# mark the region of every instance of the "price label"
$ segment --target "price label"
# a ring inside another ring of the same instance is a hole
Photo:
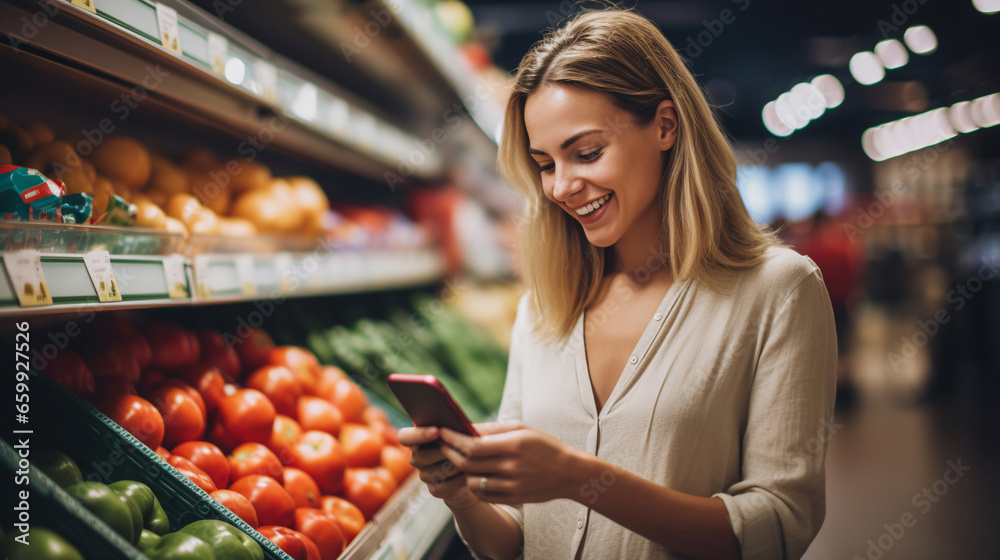
[[[193,263],[193,267],[196,297],[200,299],[210,298],[212,295],[212,289],[210,263],[210,255],[195,255]]]
[[[208,32],[208,42],[210,65],[213,72],[218,76],[225,77],[225,66],[228,59],[228,38],[213,32]]]
[[[256,285],[254,281],[254,260],[252,255],[248,254],[242,254],[236,256],[234,261],[241,293],[244,295],[253,295],[257,293]]]
[[[178,55],[182,54],[179,35],[179,24],[176,10],[161,3],[156,3],[156,11],[160,35],[160,39],[162,46]]]
[[[23,250],[15,252],[3,254],[4,263],[12,286],[21,306],[26,307],[53,305],[53,300],[42,270],[40,252],[33,250]]]
[[[112,269],[110,256],[108,251],[95,251],[84,254],[84,262],[101,303],[110,302],[118,302],[122,301],[122,296]]]
[[[188,287],[187,275],[185,269],[185,258],[179,254],[174,254],[166,257],[163,262],[164,271],[169,298],[190,298],[190,293]]]
[[[94,0],[71,0],[71,4],[75,5],[96,14],[96,8],[94,4]]]
[[[260,95],[267,101],[276,104],[279,102],[278,93],[278,73],[276,67],[268,61],[258,59],[255,62],[255,73],[260,86]]]
[[[278,291],[284,294],[289,293],[293,290],[293,284],[292,277],[294,273],[293,266],[293,259],[290,253],[284,252],[276,255],[274,259],[274,265],[278,280]]]

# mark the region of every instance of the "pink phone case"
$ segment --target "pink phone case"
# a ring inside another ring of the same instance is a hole
[[[387,384],[414,422],[414,426],[433,426],[444,427],[473,436],[479,436],[468,418],[437,378],[431,375],[419,375],[394,373],[389,375]]]

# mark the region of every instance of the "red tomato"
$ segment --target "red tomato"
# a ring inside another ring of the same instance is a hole
[[[268,446],[278,457],[284,466],[291,464],[294,458],[293,449],[295,440],[303,431],[300,425],[292,418],[288,416],[278,414],[275,418],[271,437]]]
[[[257,529],[263,536],[271,541],[295,560],[322,560],[319,550],[314,542],[308,537],[297,531],[281,526],[264,526]]]
[[[192,398],[198,406],[207,422],[207,406],[199,391],[194,386],[179,379],[173,378],[169,379],[165,379],[162,384],[154,386],[151,389],[157,389],[162,386],[169,386],[178,388],[182,390]]]
[[[326,400],[318,397],[304,396],[298,399],[297,418],[304,431],[317,430],[326,432],[334,435],[338,434],[343,423],[343,416],[338,408]]]
[[[315,508],[320,507],[320,502],[321,494],[318,486],[311,476],[303,470],[287,466],[284,470],[284,481],[283,486],[287,492],[291,495],[296,504],[296,508]]]
[[[410,463],[410,457],[411,453],[409,448],[396,445],[387,445],[382,448],[380,456],[380,465],[390,472],[395,480],[401,484],[414,469]]]
[[[270,399],[277,413],[293,417],[296,413],[296,402],[302,394],[302,388],[295,376],[288,368],[278,365],[269,365],[258,369],[249,376],[244,382],[245,387],[258,390]]]
[[[348,379],[347,375],[340,368],[333,366],[322,366],[316,384],[316,396],[325,396],[328,392],[332,390],[336,382],[342,379]]]
[[[219,448],[211,443],[203,441],[188,441],[177,446],[173,449],[172,454],[184,457],[208,474],[217,488],[227,488],[230,478],[230,465],[228,459]]]
[[[138,331],[134,329],[123,335],[123,339],[127,345],[131,348],[133,354],[141,370],[143,370],[150,366],[152,362],[152,349],[148,341]]]
[[[293,452],[293,466],[304,471],[312,477],[324,494],[336,494],[343,488],[343,476],[346,465],[346,456],[339,442],[329,433],[318,431],[306,431],[296,439]]]
[[[155,453],[165,460],[169,458],[170,454],[170,452],[165,448],[161,446],[160,446],[155,449]]]
[[[275,410],[273,405],[265,395],[255,389],[241,389],[235,393],[222,399],[216,419],[216,428],[222,431],[227,441],[237,444],[248,442],[264,443],[270,441],[275,415]]]
[[[260,525],[274,525],[289,526],[293,523],[295,504],[292,498],[277,481],[270,477],[259,475],[251,475],[236,480],[229,489],[242,495],[248,499],[256,511]]]
[[[345,536],[346,543],[350,543],[362,529],[366,523],[365,517],[361,510],[354,504],[343,498],[335,496],[323,496],[321,500],[322,508],[323,512],[333,517],[338,523]]]
[[[320,374],[320,363],[313,353],[303,348],[295,346],[281,346],[271,350],[268,357],[268,363],[285,366],[293,373],[299,382],[303,392],[310,395],[315,394],[316,384]]]
[[[251,328],[245,337],[242,331],[238,332],[240,340],[233,346],[237,354],[244,373],[253,371],[268,363],[268,355],[275,345],[272,339],[264,330],[257,328]]]
[[[332,387],[328,389],[326,393],[321,393],[320,396],[328,400],[340,409],[346,422],[364,423],[364,411],[368,405],[367,398],[361,388],[351,380],[347,379],[343,379],[334,383]]]
[[[344,490],[343,494],[346,499],[358,506],[367,519],[371,519],[378,510],[388,499],[397,486],[396,481],[386,469],[380,468],[350,468],[345,471],[344,478]]]
[[[368,424],[370,426],[377,423],[391,424],[387,414],[381,409],[375,406],[367,406],[362,414],[364,423]]]
[[[373,406],[366,407],[365,417],[367,426],[380,436],[386,444],[398,445],[398,430],[391,424],[383,411]]]
[[[139,381],[141,374],[140,366],[130,346],[120,340],[112,340],[107,343],[105,347],[89,357],[87,362],[95,378],[114,377],[124,378],[133,383]]]
[[[225,379],[234,380],[238,378],[240,374],[241,366],[236,352],[225,340],[219,332],[209,328],[203,328],[197,333],[200,345],[200,361],[211,366],[218,368],[219,372]]]
[[[210,494],[218,489],[212,479],[205,471],[201,469],[188,459],[178,455],[171,455],[166,461],[175,468],[182,474],[190,479],[205,492]]]
[[[142,398],[132,394],[125,394],[110,395],[98,401],[95,407],[141,442],[151,449],[155,449],[162,444],[164,437],[164,420],[160,413],[154,405]]]
[[[336,560],[345,548],[345,537],[336,520],[319,509],[313,508],[297,508],[295,512],[295,523],[293,528],[311,539],[316,545],[323,560]]]
[[[259,526],[256,510],[246,497],[236,492],[226,489],[218,489],[210,495],[234,514],[255,529]]]
[[[139,390],[144,393],[148,392],[162,383],[167,379],[159,370],[148,369],[142,371],[140,381],[138,385]]]
[[[171,448],[183,442],[199,439],[205,431],[206,419],[204,409],[204,404],[195,390],[179,381],[171,380],[162,384],[145,395],[145,396],[161,413],[165,425],[164,446]],[[196,401],[192,393],[200,399]]]
[[[95,382],[93,373],[80,356],[71,350],[62,350],[48,362],[44,370],[47,375],[65,387],[73,393],[85,399],[91,398],[95,393]]]
[[[175,372],[176,378],[186,383],[198,391],[202,398],[209,414],[213,413],[217,410],[222,399],[226,396],[224,388],[225,381],[217,368],[207,364],[197,364],[186,366]]]
[[[127,394],[137,394],[136,388],[132,382],[124,377],[99,377],[95,379],[96,394],[99,399],[103,399],[118,395]]]
[[[384,443],[382,437],[373,430],[362,424],[346,423],[341,429],[339,440],[343,447],[346,455],[349,467],[372,467],[379,466],[382,449]]]
[[[157,368],[164,371],[171,371],[196,362],[200,353],[197,343],[197,338],[188,330],[176,325],[165,322],[157,322],[149,325],[146,335],[151,347],[153,356],[152,365]]]
[[[270,476],[282,484],[284,483],[284,469],[278,457],[262,443],[249,442],[242,444],[235,448],[229,459],[231,478],[237,480],[245,476],[254,475]]]

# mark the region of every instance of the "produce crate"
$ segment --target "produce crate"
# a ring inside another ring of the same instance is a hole
[[[43,374],[32,377],[34,409],[45,413],[32,416],[36,436],[40,434],[54,447],[70,456],[79,466],[84,479],[108,483],[119,480],[132,480],[144,483],[153,490],[169,518],[171,531],[176,531],[192,522],[203,519],[213,519],[225,521],[245,532],[261,545],[268,560],[293,560],[287,554],[215,500],[153,451],[91,405]],[[144,557],[136,548],[134,558]]]
[[[55,531],[75,547],[85,558],[113,560],[142,560],[146,557],[125,539],[68,494],[46,475],[33,466],[29,470],[28,499],[30,516],[28,523],[32,529],[42,527]],[[0,438],[0,469],[5,479],[12,482],[18,469],[19,456],[13,447]],[[4,516],[12,514],[12,509],[20,501],[12,495],[2,501],[11,506],[4,512]],[[31,435],[32,447],[37,448],[36,438]],[[13,484],[7,487],[14,493]],[[23,486],[18,485],[17,490],[22,490]]]

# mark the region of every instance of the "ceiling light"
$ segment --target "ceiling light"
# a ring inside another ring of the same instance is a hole
[[[908,53],[902,43],[896,39],[888,39],[878,43],[875,47],[875,52],[886,69],[894,69],[904,66],[908,61]]]
[[[864,85],[871,85],[876,83],[883,79],[885,75],[884,68],[880,59],[873,53],[869,51],[864,51],[855,54],[851,59],[849,63],[849,68],[851,73],[855,80]]]
[[[992,14],[1000,11],[1000,0],[973,0],[974,7],[979,11],[985,14]]]
[[[240,58],[233,57],[228,60],[225,65],[225,76],[228,81],[233,84],[238,85],[242,84],[245,78],[246,68],[244,63]]]
[[[957,103],[950,108],[948,115],[952,125],[958,132],[965,133],[972,132],[980,127],[973,121],[971,113],[972,103],[967,101]]]
[[[783,124],[778,117],[775,108],[775,102],[772,101],[766,104],[762,112],[762,118],[765,126],[773,135],[781,137],[787,137],[795,130]]]
[[[833,108],[838,106],[844,101],[844,89],[840,81],[835,77],[829,74],[824,74],[812,79],[811,84],[817,87],[824,97],[826,108]]]
[[[937,39],[933,31],[928,27],[924,25],[911,27],[904,32],[904,41],[911,51],[918,54],[928,54],[934,52],[938,45]]]

